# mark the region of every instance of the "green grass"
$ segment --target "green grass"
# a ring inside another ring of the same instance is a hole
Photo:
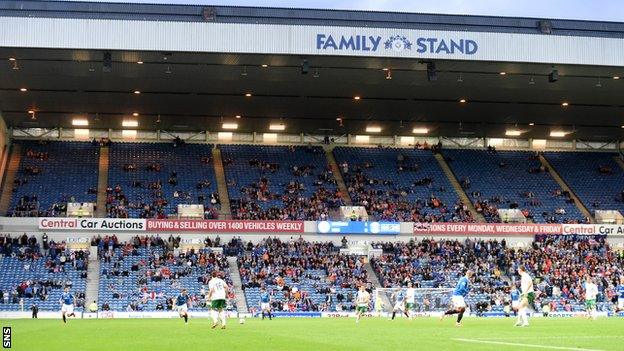
[[[248,319],[246,324],[240,325],[232,318],[226,330],[211,330],[209,319],[191,319],[189,325],[184,325],[181,319],[154,319],[82,320],[72,319],[65,325],[59,320],[4,320],[0,322],[4,326],[12,326],[14,350],[85,350],[127,350],[131,351],[148,350],[214,350],[227,351],[250,350],[340,350],[375,351],[390,350],[410,351],[415,350],[502,350],[564,350],[578,348],[596,350],[624,350],[624,318],[607,318],[590,321],[579,318],[555,319],[532,319],[530,328],[514,328],[512,319],[493,318],[489,319],[466,318],[462,328],[454,327],[454,320],[449,318],[442,322],[434,318],[421,318],[410,321],[403,319],[392,321],[379,318],[364,319],[357,326],[352,318],[338,319],[283,319],[269,320]],[[538,345],[544,347],[529,347],[525,344]]]

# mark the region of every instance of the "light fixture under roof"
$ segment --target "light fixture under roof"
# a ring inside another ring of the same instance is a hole
[[[29,90],[26,88],[20,88],[19,90],[22,92],[26,92]]]
[[[417,128],[413,128],[412,132],[415,134],[427,134],[429,132],[429,128],[419,127]]]
[[[503,76],[507,74],[506,72],[502,71],[498,73],[500,74],[498,75],[502,75]]]
[[[505,135],[508,136],[520,136],[522,133],[522,131],[514,129],[510,130],[506,130]]]
[[[527,125],[532,126],[536,125],[535,124],[534,122],[531,122]]]
[[[138,127],[138,121],[136,120],[125,120],[123,121],[122,122],[122,126],[125,127]]]
[[[28,110],[27,112],[30,114],[34,114],[36,112],[33,110]]]
[[[381,69],[384,71],[388,71],[390,69],[386,67],[385,67]]]
[[[458,101],[461,103],[466,103],[467,101],[467,100],[463,98]]]
[[[240,119],[241,117],[241,115],[236,115],[235,117],[236,119]]]
[[[284,131],[285,129],[285,125],[281,123],[279,124],[272,124],[269,126],[269,130],[276,131]]]
[[[567,102],[562,102],[561,106],[562,105],[564,107],[570,106],[569,105],[569,103]]]
[[[138,112],[134,112],[132,115],[135,117],[139,116],[139,113]]]
[[[354,100],[360,100],[361,98],[361,97],[356,95],[356,96],[353,97]]]
[[[551,131],[550,134],[551,137],[565,137],[567,133],[563,131]]]
[[[136,91],[135,89],[134,94],[141,94],[141,91],[137,90]]]
[[[268,64],[262,64],[261,67],[264,68],[268,68]]]
[[[379,126],[367,126],[365,130],[366,132],[371,133],[377,133],[381,132],[382,128]]]
[[[143,61],[137,61],[136,63],[140,65],[144,63]]]
[[[620,78],[620,76],[613,76],[614,81],[615,80],[619,80]]]
[[[72,120],[72,125],[75,126],[88,126],[89,124],[88,120],[83,118],[76,118]]]
[[[223,129],[230,130],[236,130],[238,128],[238,124],[236,123],[223,123],[222,126]]]
[[[251,97],[253,95],[250,93],[245,93],[246,98],[247,97]]]
[[[12,57],[11,57],[7,60],[12,61],[16,61],[16,58]]]

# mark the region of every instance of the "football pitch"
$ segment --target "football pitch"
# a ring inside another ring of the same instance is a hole
[[[179,319],[118,319],[80,320],[72,319],[65,325],[59,320],[2,320],[2,327],[12,326],[12,350],[128,350],[132,351],[147,350],[205,350],[212,349],[225,351],[252,350],[352,350],[356,351],[377,350],[502,350],[624,350],[624,318],[606,318],[590,321],[580,318],[532,319],[530,328],[513,328],[514,320],[510,318],[492,318],[488,319],[466,318],[463,327],[454,327],[454,321],[451,317],[441,322],[435,318],[421,318],[410,321],[403,319],[392,321],[380,318],[366,318],[356,325],[353,318],[335,319],[281,319],[271,320],[248,319],[242,326],[236,319],[230,319],[226,330],[211,329],[209,319],[191,319],[188,326]]]

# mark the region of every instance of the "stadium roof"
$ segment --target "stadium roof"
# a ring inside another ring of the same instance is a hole
[[[569,132],[568,137],[597,140],[624,139],[624,103],[621,98],[624,85],[624,66],[610,66],[558,64],[559,81],[550,84],[548,78],[554,64],[538,63],[477,61],[466,59],[435,59],[437,81],[428,81],[426,61],[397,57],[361,57],[330,55],[324,56],[214,52],[181,52],[149,50],[111,50],[111,71],[104,72],[102,49],[61,49],[26,47],[0,47],[0,111],[10,127],[72,127],[72,118],[87,117],[90,121],[89,128],[120,128],[123,120],[136,117],[140,129],[191,130],[221,131],[221,123],[240,117],[238,130],[244,132],[268,132],[270,123],[284,123],[288,133],[364,134],[367,125],[381,126],[383,135],[411,135],[414,127],[427,127],[432,135],[475,137],[487,136],[502,137],[507,129],[520,129],[526,138],[546,138],[553,129]],[[480,31],[539,33],[536,19],[340,11],[280,9],[215,6],[214,11],[216,22],[241,23],[276,23],[355,26],[396,26],[398,20],[406,27]],[[205,6],[184,6],[26,1],[2,1],[0,5],[0,17],[125,18],[149,21],[203,21],[202,12]],[[553,31],[561,35],[572,35],[623,38],[624,23],[552,20]],[[37,111],[35,120],[28,114],[29,110]]]
[[[539,21],[548,19],[552,26],[552,34],[559,35],[624,38],[624,23],[597,21],[486,16],[455,15],[343,10],[247,7],[233,6],[183,5],[142,4],[94,2],[71,2],[36,0],[5,0],[0,3],[0,16],[48,17],[54,18],[117,19],[130,20],[165,21],[204,22],[204,9],[212,9],[214,16],[211,22],[230,23],[276,24],[303,25],[365,27],[439,30],[488,32],[540,34]]]

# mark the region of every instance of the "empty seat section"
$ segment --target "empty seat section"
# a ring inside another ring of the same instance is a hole
[[[221,145],[222,155],[233,217],[239,219],[258,219],[309,220],[326,219],[331,209],[338,208],[342,203],[342,199],[322,148],[314,146],[303,147],[298,146]]]
[[[19,169],[14,180],[14,191],[7,216],[58,216],[65,215],[67,202],[95,202],[97,195],[98,163],[99,157],[99,146],[86,142],[48,141],[20,140],[14,142],[21,145],[22,153]]]
[[[411,149],[336,147],[333,151],[354,205],[365,206],[370,218],[376,220],[417,221],[473,221],[469,212],[460,202],[452,186],[431,151]]]
[[[593,214],[595,210],[617,210],[624,214],[624,171],[614,159],[618,154],[599,152],[546,152],[545,156],[572,190],[580,199],[589,211]]]
[[[212,158],[212,146],[204,144],[184,144],[174,147],[172,143],[113,143],[110,150],[109,183],[107,202],[108,217],[153,218],[163,218],[177,215],[178,204],[204,204],[206,219],[217,218],[220,204]]]
[[[537,155],[531,152],[474,150],[444,150],[443,152],[449,165],[478,211],[482,213],[488,222],[500,222],[505,220],[500,218],[497,209],[503,209],[516,208],[522,210],[525,216],[536,222],[545,223],[583,222],[584,218],[568,194],[564,192],[545,167],[543,167]]]

